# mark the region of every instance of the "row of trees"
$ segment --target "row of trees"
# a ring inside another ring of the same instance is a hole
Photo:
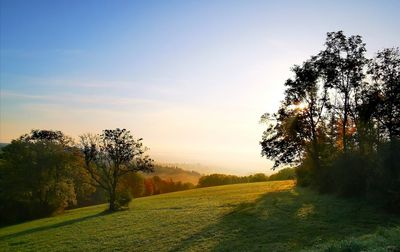
[[[398,48],[389,48],[378,52],[372,60],[365,57],[366,48],[360,36],[346,36],[343,31],[328,33],[324,49],[300,65],[295,65],[292,69],[294,76],[286,81],[285,97],[276,113],[262,115],[262,121],[268,125],[261,139],[262,155],[275,161],[274,168],[287,164],[296,166],[299,185],[311,186],[322,192],[333,192],[349,196],[366,196],[380,199],[392,209],[400,209],[400,148],[399,144],[400,130],[400,54]]]
[[[171,179],[164,180],[157,176],[153,176],[152,178],[148,178],[144,180],[145,184],[145,188],[144,195],[147,196],[166,193],[192,189],[196,186],[195,185],[189,182],[184,183],[180,181],[175,182]]]
[[[198,187],[206,187],[223,185],[232,184],[245,183],[262,182],[267,181],[286,180],[290,180],[295,179],[295,173],[294,169],[290,168],[285,168],[270,176],[268,176],[262,173],[259,173],[247,176],[241,176],[221,174],[215,174],[205,175],[200,178],[198,183]]]
[[[83,135],[77,145],[72,139],[66,136],[61,131],[34,130],[29,134],[23,135],[2,149],[0,159],[0,221],[4,223],[50,215],[62,211],[66,208],[75,205],[79,202],[83,202],[99,188],[104,192],[109,203],[109,210],[114,211],[128,204],[132,197],[128,181],[128,175],[139,171],[146,172],[153,172],[153,161],[145,153],[147,149],[142,145],[142,139],[134,139],[130,132],[124,129],[117,129],[113,130],[104,130],[102,134],[96,135]]]
[[[152,177],[145,176],[141,173],[136,172],[128,174],[122,178],[118,189],[116,190],[125,194],[128,199],[131,197],[136,198],[160,194],[173,192],[191,189],[195,187],[195,185],[188,182],[184,183],[180,181],[174,181],[170,178],[171,179],[163,179],[158,176],[150,176]],[[98,204],[107,203],[107,196],[102,188],[97,187],[95,191],[91,193],[84,198],[80,200],[78,200],[76,205],[70,205],[69,208],[74,208]]]

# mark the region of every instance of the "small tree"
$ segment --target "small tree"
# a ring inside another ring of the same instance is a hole
[[[118,128],[114,130],[104,130],[101,135],[95,135],[87,134],[80,137],[82,150],[85,158],[85,167],[93,181],[93,185],[101,187],[107,193],[109,202],[109,210],[114,211],[119,209],[121,205],[118,201],[119,197],[122,192],[118,191],[120,182],[123,177],[129,173],[140,171],[149,172],[153,172],[153,160],[143,153],[148,149],[142,145],[142,139],[135,140],[128,130]]]

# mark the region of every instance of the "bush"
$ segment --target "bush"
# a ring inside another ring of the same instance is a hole
[[[312,180],[310,176],[311,175],[309,167],[305,165],[301,164],[295,168],[295,172],[297,180],[297,185],[304,187],[310,186],[312,182]]]
[[[346,154],[348,155],[342,154],[333,164],[332,169],[332,173],[335,187],[338,194],[344,196],[361,196],[365,195],[367,187],[367,183],[371,164],[366,157],[356,153]]]
[[[395,212],[400,213],[400,141],[396,140],[379,146],[377,156],[377,163],[375,171],[373,180],[370,181],[370,188],[369,195],[377,191],[377,197],[379,197],[388,210]]]
[[[133,198],[133,197],[130,191],[126,189],[117,193],[116,205],[118,209],[125,208],[126,208],[130,205],[129,204]]]
[[[292,180],[296,178],[296,173],[294,168],[285,168],[283,169],[282,169],[276,173],[271,175],[268,179],[268,181],[288,180]]]

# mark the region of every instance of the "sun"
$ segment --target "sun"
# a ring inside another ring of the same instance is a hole
[[[293,104],[289,106],[290,109],[295,110],[299,110],[299,111],[307,109],[308,105],[307,104],[303,102],[298,102],[300,103]]]

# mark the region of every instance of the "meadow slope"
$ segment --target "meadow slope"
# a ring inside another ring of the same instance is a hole
[[[364,202],[339,199],[333,196],[319,195],[312,191],[294,187],[294,181],[277,181],[203,188],[136,199],[131,202],[130,209],[111,214],[104,213],[105,205],[101,205],[72,210],[59,216],[32,221],[0,229],[0,251],[94,251],[109,251],[113,250],[124,251],[286,251],[303,250],[356,251],[367,250],[384,251],[400,249],[400,218],[382,212]]]

